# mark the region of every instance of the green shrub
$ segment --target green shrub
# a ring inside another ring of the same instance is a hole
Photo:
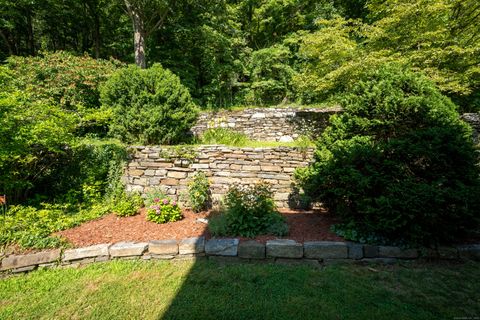
[[[0,92],[0,193],[6,193],[12,201],[27,198],[30,190],[41,184],[44,179],[53,172],[55,167],[63,157],[74,140],[75,122],[75,116],[56,106],[42,103],[31,102],[26,94],[19,92]]]
[[[224,217],[216,217],[217,221],[213,222],[213,228],[210,229],[214,235],[221,235],[251,237],[261,234],[274,233],[275,235],[282,236],[288,232],[288,228],[284,220],[283,216],[276,211],[276,207],[272,197],[273,195],[269,185],[265,183],[260,183],[253,186],[241,185],[233,185],[228,191],[224,199],[225,207]],[[226,234],[215,234],[215,232],[224,232],[226,229]],[[223,226],[218,228],[216,226]]]
[[[349,239],[374,242],[402,243],[414,245],[447,242],[466,235],[466,230],[478,226],[480,207],[480,193],[479,170],[471,135],[471,129],[460,120],[453,103],[439,92],[434,85],[423,77],[392,65],[386,65],[379,69],[370,71],[341,99],[344,113],[332,117],[330,126],[320,138],[314,164],[296,174],[307,194],[324,203],[326,207],[341,217],[344,223],[335,228]]]
[[[16,244],[23,248],[45,248],[58,247],[64,244],[64,240],[52,235],[52,233],[76,226],[86,221],[101,217],[109,212],[109,207],[101,203],[90,206],[83,207],[68,205],[59,205],[43,204],[38,208],[27,206],[14,205],[10,206],[6,214],[0,216],[0,245]]]
[[[191,207],[194,212],[200,212],[209,208],[211,204],[211,195],[209,182],[206,175],[202,172],[198,172],[193,178],[193,180],[189,183],[188,188],[188,195],[189,203]]]
[[[180,208],[176,202],[171,200],[172,199],[166,198],[160,199],[156,198],[153,205],[149,206],[147,209],[147,220],[152,222],[159,223],[174,222],[182,219],[182,213]]]
[[[112,75],[102,88],[101,93],[101,100],[104,106],[111,108],[113,113],[113,118],[110,124],[110,133],[127,143],[156,144],[173,144],[185,140],[188,132],[196,120],[197,110],[188,91],[181,83],[178,77],[158,64],[154,64],[151,68],[144,70],[134,66],[122,69]]]
[[[227,236],[231,235],[229,233],[228,222],[226,218],[226,215],[221,212],[216,212],[215,214],[211,213],[208,219],[208,226],[209,230],[213,236]]]
[[[7,66],[12,72],[15,78],[15,84],[18,89],[30,92],[33,99],[46,101],[52,104],[60,105],[66,109],[71,109],[77,106],[81,106],[89,108],[96,108],[100,107],[100,101],[99,86],[122,64],[118,61],[113,60],[111,61],[91,58],[87,55],[81,56],[76,56],[70,53],[60,51],[52,53],[44,52],[37,56],[33,57],[26,57],[12,56],[7,59]]]
[[[117,198],[112,208],[112,210],[117,216],[122,217],[132,216],[137,214],[139,209],[143,207],[144,203],[143,198],[137,193],[124,193],[122,197]]]
[[[240,147],[247,145],[249,141],[248,137],[244,134],[233,130],[228,128],[219,127],[217,128],[211,128],[205,131],[200,138],[200,142],[203,144],[221,144]]]
[[[92,196],[92,187],[103,195],[106,187],[105,182],[111,168],[119,165],[126,157],[125,148],[119,143],[115,141],[102,141],[91,138],[78,138],[77,131],[80,124],[76,113],[61,106],[43,99],[38,99],[29,92],[18,91],[13,84],[12,71],[0,68],[0,82],[5,85],[0,88],[0,156],[0,193],[8,195],[11,202],[17,203],[33,198],[35,194],[59,201],[67,200],[76,202],[94,200],[86,198]]]
[[[86,202],[91,203],[100,201],[105,196],[110,197],[113,185],[120,182],[121,170],[127,158],[127,152],[125,146],[115,140],[106,140],[88,139],[84,138],[79,140],[69,148],[65,152],[59,160],[56,165],[52,166],[51,174],[47,175],[42,183],[31,191],[39,193],[48,186],[48,193],[43,193],[49,196],[54,197],[56,201],[74,203]],[[121,185],[118,192],[123,191],[123,185]],[[111,176],[115,173],[114,177]]]
[[[13,84],[16,89],[28,93],[30,102],[48,105],[55,105],[70,112],[74,111],[77,123],[76,133],[81,135],[92,133],[104,135],[110,115],[108,110],[100,109],[100,93],[99,88],[117,68],[121,66],[121,62],[114,60],[93,59],[87,55],[81,56],[76,56],[66,52],[59,51],[54,53],[44,52],[34,57],[22,57],[12,56],[7,59],[7,66],[11,72],[14,79]]]

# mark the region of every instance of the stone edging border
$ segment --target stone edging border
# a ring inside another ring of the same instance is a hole
[[[475,244],[452,247],[440,247],[436,249],[403,249],[399,247],[387,246],[366,245],[348,242],[314,241],[302,243],[284,239],[278,240],[270,240],[265,244],[251,240],[240,242],[237,238],[227,239],[211,239],[207,240],[203,237],[197,237],[178,240],[154,240],[147,242],[120,242],[113,244],[101,244],[85,247],[65,250],[57,249],[22,255],[12,255],[6,256],[1,260],[0,271],[13,273],[26,272],[39,268],[60,267],[75,267],[86,264],[118,259],[165,260],[177,260],[194,259],[201,257],[219,261],[264,261],[285,264],[305,264],[316,266],[334,263],[379,263],[390,264],[401,260],[432,259],[464,260],[469,259],[480,260],[480,244]]]

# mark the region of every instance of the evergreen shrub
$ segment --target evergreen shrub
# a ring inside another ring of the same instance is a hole
[[[414,245],[423,244],[434,244],[453,241],[478,226],[480,211],[480,188],[478,160],[469,126],[460,120],[455,105],[424,77],[392,65],[385,65],[364,75],[341,100],[344,112],[331,118],[331,126],[323,133],[318,142],[314,163],[308,168],[298,171],[296,175],[301,182],[306,194],[321,202],[343,220],[343,224],[336,226],[336,231],[348,239],[369,242],[382,242]]]
[[[192,100],[188,89],[182,85],[179,78],[168,70],[163,68],[160,64],[155,64],[150,68],[145,70],[134,66],[122,69],[113,74],[101,89],[101,100],[104,106],[112,109],[112,119],[110,125],[110,133],[124,142],[129,143],[152,144],[173,144],[185,141],[188,137],[188,131],[194,125],[197,115],[197,108]]]

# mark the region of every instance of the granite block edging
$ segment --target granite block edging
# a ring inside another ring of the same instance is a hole
[[[56,249],[21,255],[15,254],[5,256],[0,259],[0,271],[15,273],[26,272],[41,268],[64,267],[78,267],[86,264],[119,259],[160,260],[185,260],[207,258],[214,261],[243,262],[262,262],[295,265],[301,265],[320,266],[343,263],[377,263],[390,264],[402,261],[412,261],[420,259],[435,260],[480,260],[480,244],[473,244],[450,247],[407,249],[391,246],[385,246],[367,245],[349,242],[319,241],[308,241],[302,244],[292,240],[284,239],[270,240],[265,243],[258,242],[254,240],[241,241],[237,238],[221,239],[214,238],[206,240],[204,236],[177,240],[152,240],[148,242],[120,242],[112,244],[100,244],[84,247],[64,250]]]

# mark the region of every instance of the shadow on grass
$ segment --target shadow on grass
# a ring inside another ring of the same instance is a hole
[[[444,319],[463,316],[478,316],[480,312],[480,295],[471,293],[480,290],[480,284],[469,283],[467,291],[459,287],[460,283],[471,282],[469,272],[476,268],[469,265],[458,274],[456,265],[423,265],[416,263],[394,266],[378,266],[336,265],[318,268],[306,265],[279,265],[270,260],[252,262],[237,258],[211,257],[198,257],[192,266],[165,312],[160,315],[158,319],[334,319]],[[473,298],[468,307],[462,309],[463,301]]]
[[[470,283],[468,291],[459,287],[463,277],[452,271],[434,271],[438,267],[398,266],[389,267],[383,266],[368,267],[360,266],[331,266],[320,269],[307,266],[286,266],[267,263],[247,263],[225,264],[213,261],[202,260],[195,263],[169,307],[158,319],[369,319],[451,319],[463,316],[477,316],[480,309],[478,302],[479,295],[474,293],[479,287]]]

